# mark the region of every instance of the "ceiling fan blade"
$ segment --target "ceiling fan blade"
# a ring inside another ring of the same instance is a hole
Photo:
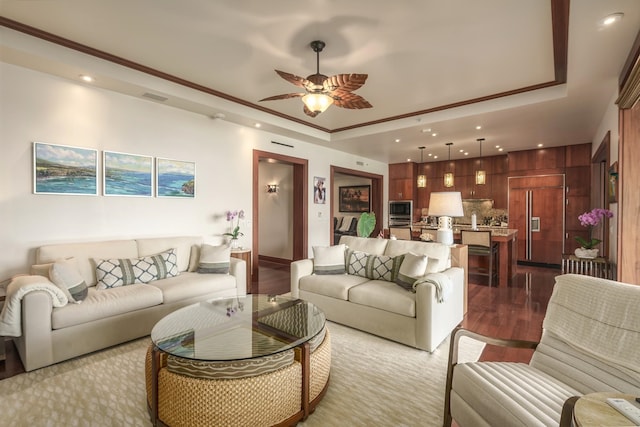
[[[275,70],[277,74],[287,81],[297,86],[305,88],[304,87],[309,83],[307,79],[297,76],[293,74],[278,70]]]
[[[334,105],[340,107],[348,109],[357,109],[372,108],[372,105],[362,97],[356,94],[347,91],[337,90],[332,92],[332,96],[334,100]]]
[[[265,101],[278,100],[294,98],[301,97],[305,95],[305,93],[288,93],[290,94],[285,94],[268,97],[263,99],[259,100],[259,102]]]
[[[365,83],[368,76],[367,74],[339,74],[327,78],[324,82],[323,85],[326,90],[331,92],[340,89],[344,91],[351,91],[355,90],[359,88]]]
[[[313,118],[320,114],[319,112],[310,111],[306,105],[303,105],[303,110],[305,114]]]

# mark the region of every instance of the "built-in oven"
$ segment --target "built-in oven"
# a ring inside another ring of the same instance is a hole
[[[405,200],[401,201],[389,201],[389,226],[411,226],[412,222],[413,209],[411,200]]]

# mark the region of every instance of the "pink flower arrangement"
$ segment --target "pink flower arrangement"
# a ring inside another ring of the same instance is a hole
[[[579,219],[582,226],[588,227],[589,231],[589,239],[588,241],[579,236],[575,237],[576,241],[585,249],[591,249],[602,241],[601,240],[592,238],[592,231],[594,227],[598,226],[605,217],[609,218],[613,217],[613,212],[607,209],[595,208],[589,212],[586,212],[578,216]]]
[[[226,236],[230,236],[233,239],[237,239],[244,234],[240,231],[239,225],[239,221],[244,218],[245,214],[244,210],[236,211],[226,211],[227,222],[231,222],[231,226],[233,227],[232,231],[229,233],[222,233]],[[233,221],[236,220],[236,224],[234,228],[233,226]]]

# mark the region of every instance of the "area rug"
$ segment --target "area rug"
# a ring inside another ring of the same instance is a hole
[[[448,340],[431,354],[340,325],[329,322],[332,340],[332,362],[330,386],[323,400],[309,418],[299,425],[304,427],[347,426],[441,426],[448,353]],[[146,410],[144,380],[144,357],[150,338],[144,338],[132,342],[42,369],[0,381],[0,413],[3,421],[13,426],[151,426],[150,419]],[[478,360],[484,345],[463,337],[461,344],[461,358],[464,362]]]

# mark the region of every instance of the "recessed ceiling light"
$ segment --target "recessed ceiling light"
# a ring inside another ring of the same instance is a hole
[[[430,157],[433,156],[432,153],[428,153],[429,158]]]
[[[84,81],[89,83],[94,81],[93,77],[92,77],[88,75],[80,75],[80,78]]]
[[[502,152],[503,150],[503,148],[499,148],[498,151]]]
[[[260,123],[256,123],[255,122],[254,127],[259,128],[261,127],[261,124]]]
[[[435,133],[432,133],[433,138],[434,137],[437,136],[437,133],[433,132]]]
[[[400,142],[400,139],[395,139],[395,142],[398,143]]]
[[[424,128],[426,129],[422,129],[422,133],[426,133],[431,132],[431,128]]]
[[[483,129],[481,128],[483,127],[479,125],[475,127],[477,131],[478,130]]]
[[[623,13],[617,12],[618,13],[613,13],[608,15],[601,20],[600,24],[604,26],[608,26],[612,25],[617,22],[621,21],[624,15]]]
[[[462,149],[459,150],[460,154],[461,153],[465,151]]]
[[[433,156],[435,160],[436,159],[439,157],[436,155]]]
[[[541,147],[543,147],[544,144],[540,143],[536,146]]]
[[[465,152],[464,155],[467,156],[470,154],[467,152]]]
[[[407,162],[410,162],[411,160],[411,158],[407,158]]]
[[[495,148],[500,148],[500,145],[496,145]]]

